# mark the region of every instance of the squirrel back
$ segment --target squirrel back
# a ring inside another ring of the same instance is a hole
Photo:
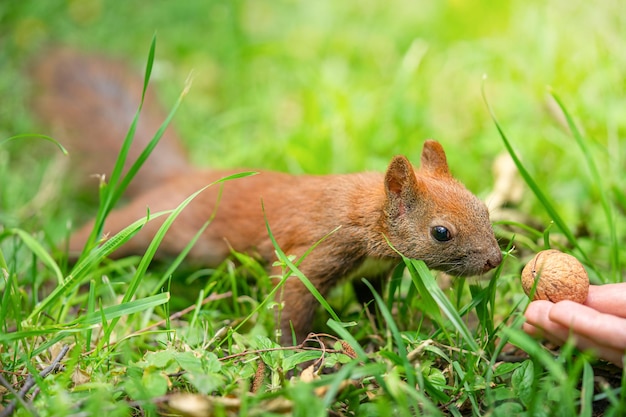
[[[342,278],[378,278],[388,274],[401,259],[396,250],[410,258],[423,260],[428,267],[462,276],[482,274],[501,264],[502,255],[491,226],[486,206],[451,175],[442,145],[434,141],[425,141],[421,157],[421,165],[418,170],[403,156],[393,156],[385,174],[373,172],[338,175],[295,175],[265,171],[253,176],[225,182],[222,187],[209,187],[195,198],[180,214],[161,243],[158,256],[178,255],[208,219],[215,215],[188,255],[191,262],[211,267],[225,260],[233,250],[247,253],[262,260],[273,277],[283,273],[275,264],[276,254],[266,228],[266,219],[278,244],[287,255],[306,256],[298,267],[323,296]],[[45,69],[32,72],[41,90],[35,108],[43,121],[57,128],[63,144],[68,139],[76,158],[111,164],[107,150],[119,148],[133,114],[141,83],[138,77],[132,80],[132,73],[108,61],[64,52],[42,63]],[[238,170],[193,170],[188,167],[174,134],[157,146],[151,162],[136,180],[142,181],[128,204],[110,213],[104,230],[112,235],[146,214],[146,206],[153,212],[172,209],[195,191]],[[299,342],[308,334],[317,302],[300,280],[294,277],[285,282],[280,320],[283,344],[289,342],[292,325]],[[116,252],[116,256],[143,253],[163,220],[159,218],[149,222],[128,242]],[[145,104],[136,145],[145,145],[153,133],[161,122],[159,109],[151,98]],[[93,226],[88,223],[71,237],[70,250],[81,251]],[[101,173],[104,168],[89,164],[89,168]]]

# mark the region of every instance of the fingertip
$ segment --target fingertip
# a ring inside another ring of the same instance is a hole
[[[541,329],[533,325],[528,323],[524,323],[522,326],[522,330],[529,335],[533,337],[541,337],[543,332],[542,333]]]
[[[528,322],[532,324],[535,324],[542,321],[546,317],[548,317],[550,311],[554,305],[552,302],[543,300],[537,300],[530,303],[524,314]]]

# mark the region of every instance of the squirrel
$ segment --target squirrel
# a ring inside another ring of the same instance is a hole
[[[187,256],[189,261],[213,267],[227,259],[233,250],[249,254],[262,260],[270,273],[282,274],[274,264],[277,258],[266,228],[266,221],[284,254],[302,256],[315,245],[299,265],[299,269],[323,296],[342,278],[377,278],[387,275],[402,260],[397,251],[410,258],[423,260],[428,267],[458,276],[480,275],[496,267],[502,262],[502,254],[493,231],[486,206],[451,175],[443,147],[436,141],[428,140],[424,142],[420,168],[415,168],[405,156],[393,156],[385,173],[372,172],[328,175],[295,175],[261,170],[257,175],[224,182],[220,197],[219,186],[210,187],[198,195],[180,214],[161,243],[157,256],[165,257],[178,255],[218,207],[215,216]],[[121,62],[97,55],[88,55],[68,49],[57,49],[44,55],[32,66],[33,108],[40,122],[50,127],[59,141],[67,147],[79,176],[110,171],[139,102],[143,80]],[[113,234],[146,215],[147,206],[153,212],[174,208],[192,193],[219,179],[243,170],[204,170],[191,167],[174,129],[169,128],[128,191],[129,204],[110,212],[103,232]],[[302,342],[309,333],[317,301],[296,276],[286,280],[282,300],[284,304],[280,319],[281,343],[288,344],[294,331],[297,341]],[[134,141],[135,156],[148,142],[166,116],[150,90],[146,97]],[[115,258],[143,253],[163,221],[156,219],[149,222],[130,240],[114,253]],[[70,237],[70,251],[82,251],[93,225],[89,222]]]

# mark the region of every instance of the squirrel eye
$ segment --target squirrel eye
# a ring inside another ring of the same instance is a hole
[[[435,226],[431,228],[431,236],[436,240],[440,242],[445,242],[451,240],[452,236],[450,232],[446,227],[442,226]]]

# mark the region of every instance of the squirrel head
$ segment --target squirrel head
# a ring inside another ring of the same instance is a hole
[[[481,274],[499,265],[502,259],[502,255],[492,229],[487,208],[482,202],[453,177],[449,170],[445,153],[442,147],[438,142],[430,140],[424,143],[420,167],[417,171],[404,155],[394,157],[387,170],[384,181],[386,197],[384,212],[384,232],[395,249],[407,257],[424,261],[429,268],[443,271],[453,275],[466,276]]]

